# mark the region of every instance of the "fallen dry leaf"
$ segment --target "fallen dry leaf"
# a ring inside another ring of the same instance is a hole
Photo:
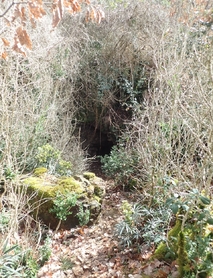
[[[143,273],[147,275],[151,275],[153,272],[153,267],[150,265],[147,266],[147,267],[143,269]]]

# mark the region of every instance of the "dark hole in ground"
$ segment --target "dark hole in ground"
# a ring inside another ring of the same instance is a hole
[[[116,143],[116,139],[114,135],[109,132],[103,132],[98,129],[97,130],[92,126],[84,126],[81,130],[81,140],[83,148],[86,149],[89,157],[93,158],[90,167],[90,171],[94,172],[97,176],[103,176],[103,174],[101,168],[101,163],[100,156],[102,156],[109,155],[112,148]]]

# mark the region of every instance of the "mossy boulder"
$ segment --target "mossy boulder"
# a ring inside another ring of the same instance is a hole
[[[33,175],[23,180],[23,186],[26,186],[28,195],[31,196],[31,202],[35,208],[33,212],[34,216],[40,219],[45,224],[51,228],[55,230],[60,220],[55,216],[57,215],[50,210],[54,207],[54,202],[57,194],[64,194],[65,197],[67,192],[72,193],[77,195],[77,202],[75,206],[70,207],[71,214],[68,215],[66,220],[61,221],[60,229],[69,229],[79,224],[79,220],[77,214],[82,206],[86,208],[90,211],[90,219],[88,224],[94,223],[97,219],[101,211],[101,207],[102,199],[105,193],[105,184],[103,180],[99,178],[94,175],[87,179],[83,175],[79,175],[74,177],[57,177],[50,175],[45,171],[36,170]]]

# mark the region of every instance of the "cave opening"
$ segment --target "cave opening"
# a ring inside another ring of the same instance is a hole
[[[101,168],[101,158],[99,157],[104,157],[105,155],[109,155],[112,149],[112,147],[116,145],[116,137],[110,132],[104,132],[99,129],[96,129],[92,126],[88,125],[81,128],[81,137],[82,147],[87,150],[87,153],[89,158],[93,158],[91,161],[89,170],[93,172],[98,176],[99,175],[103,176],[103,174]]]

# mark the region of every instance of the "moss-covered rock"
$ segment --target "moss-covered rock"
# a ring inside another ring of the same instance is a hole
[[[102,199],[104,196],[106,192],[105,191],[105,181],[104,183],[103,179],[100,178],[95,176],[92,180],[90,180],[91,185],[95,186],[94,187],[94,195],[95,195]]]
[[[65,177],[67,178],[62,178],[58,180],[58,183],[55,188],[57,192],[58,191],[62,193],[65,193],[67,191],[71,192],[75,192],[76,194],[80,194],[86,191],[84,185],[80,182],[76,180],[72,177]]]
[[[88,180],[95,178],[97,176],[92,172],[84,172],[83,174],[84,175],[82,176]]]
[[[47,171],[47,168],[43,167],[38,167],[40,168],[36,168],[33,172],[34,175],[38,177],[43,175],[43,174],[47,173],[48,169]]]
[[[43,171],[37,171],[36,174],[34,170],[34,175],[27,178],[23,180],[23,185],[27,186],[27,194],[32,196],[31,201],[36,208],[33,212],[34,216],[38,217],[45,224],[53,229],[57,227],[59,220],[56,216],[52,211],[50,212],[54,205],[54,201],[58,193],[66,196],[67,192],[77,194],[77,198],[78,200],[75,206],[70,207],[71,214],[67,216],[66,220],[61,222],[60,228],[65,229],[69,229],[79,224],[79,220],[77,216],[78,210],[79,212],[79,207],[83,205],[85,207],[90,210],[90,219],[89,224],[92,224],[97,218],[101,211],[101,207],[102,199],[105,193],[105,185],[103,180],[95,176],[90,181],[84,177],[80,175],[76,177],[56,177],[51,175],[45,174],[47,175],[39,174]],[[42,173],[46,173],[45,171]]]

